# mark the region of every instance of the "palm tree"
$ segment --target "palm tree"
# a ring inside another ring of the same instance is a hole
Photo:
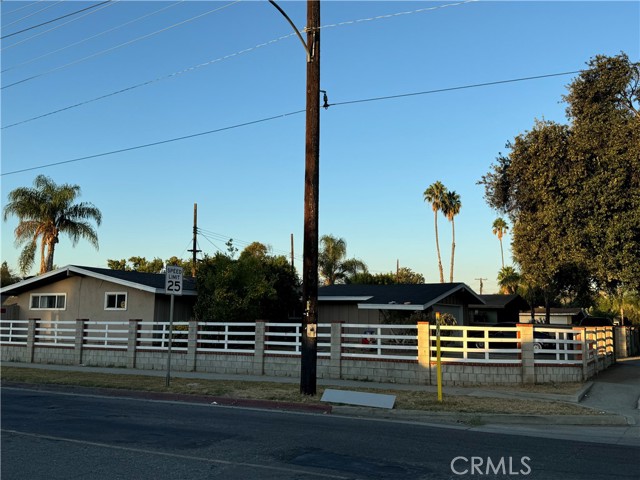
[[[78,185],[63,184],[59,186],[49,178],[40,174],[34,181],[34,188],[19,187],[9,193],[8,201],[3,213],[5,222],[11,214],[17,216],[19,223],[14,232],[17,245],[25,245],[19,259],[19,268],[25,274],[34,264],[38,239],[40,239],[40,274],[50,271],[54,268],[54,253],[61,233],[68,234],[74,247],[81,238],[88,240],[97,250],[98,246],[97,233],[89,221],[93,220],[99,227],[102,217],[101,212],[92,204],[87,202],[73,203],[81,191]]]
[[[339,238],[331,235],[323,235],[320,240],[321,246],[318,257],[319,274],[323,277],[325,285],[331,285],[347,281],[353,276],[364,273],[369,273],[366,264],[361,260],[353,258],[346,260],[346,242],[343,238]]]
[[[453,283],[454,260],[455,246],[455,231],[454,218],[460,211],[462,205],[460,195],[453,191],[448,191],[446,194],[443,212],[448,219],[452,224],[452,246],[451,255],[450,278],[450,282]]]
[[[521,276],[514,267],[510,266],[502,268],[499,272],[497,278],[501,293],[506,294],[517,294],[521,281]]]
[[[509,229],[508,225],[503,218],[497,218],[493,223],[493,231],[492,229],[493,234],[497,236],[500,242],[502,265],[503,270],[505,268],[504,263],[503,247],[502,243],[502,239],[504,235]]]
[[[435,231],[436,245],[438,260],[438,265],[440,277],[440,283],[444,283],[444,277],[439,246],[437,218],[438,212],[443,210],[447,188],[439,181],[437,181],[429,186],[424,192],[424,200],[431,204],[434,215]]]

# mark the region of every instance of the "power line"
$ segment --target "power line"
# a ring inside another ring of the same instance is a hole
[[[0,37],[0,40],[37,28],[57,21],[67,17],[72,16],[90,9],[92,9],[104,4],[108,3],[112,0],[106,0],[102,2],[70,13],[36,25],[12,33],[4,36]]]
[[[13,14],[26,8],[29,8],[45,0],[38,0],[36,1],[31,3],[27,3],[26,5],[19,7],[13,10],[7,12],[3,12],[5,16]],[[7,8],[5,7],[2,9],[4,10]]]
[[[20,22],[32,16],[42,12],[57,5],[57,4],[62,3],[63,0],[58,0],[57,2],[53,2],[53,3],[41,9],[35,11],[10,23],[3,25],[3,30],[10,26]]]
[[[182,21],[161,29],[142,36],[92,54],[61,66],[56,67],[41,73],[23,79],[4,86],[0,89],[4,89],[24,83],[74,65],[107,53],[120,48],[134,43],[166,31],[197,19],[209,14],[222,10],[238,3],[243,0],[235,0],[230,3],[216,8]]]
[[[235,57],[275,43],[288,38],[295,36],[294,32],[251,47],[196,65],[186,68],[182,70],[134,85],[106,94],[53,111],[33,117],[2,127],[2,129],[9,128],[26,123],[55,114],[91,103],[154,83],[193,71],[197,69]],[[415,14],[478,1],[479,0],[466,0],[468,1],[419,9],[415,10],[353,20],[322,26],[321,29],[339,27],[349,25],[354,25],[359,23],[396,17],[404,15]]]
[[[3,73],[28,64],[51,55],[86,42],[90,40],[119,29],[148,17],[152,16],[177,5],[184,2],[186,0],[179,0],[179,1],[154,11],[131,20],[116,26],[80,40],[57,49],[46,53],[10,67],[4,69],[0,73]]]
[[[327,106],[337,106],[393,99],[430,94],[437,93],[481,87],[518,82],[562,76],[581,73],[583,70],[573,71],[517,78],[515,79],[503,80],[452,87],[416,92],[362,99],[332,103]]]
[[[90,159],[112,155],[169,143],[221,132],[247,126],[265,122],[305,112],[305,109],[291,112],[242,123],[198,133],[145,144],[82,157],[63,161],[50,163],[3,173],[0,176],[5,176],[44,168],[48,167],[77,162]]]
[[[71,19],[58,25],[31,36],[7,46],[0,49],[0,52],[13,48],[29,41],[53,31],[57,30],[69,24],[77,21],[88,16],[96,13],[105,8],[107,8],[117,3],[122,0],[112,0],[111,2],[104,4],[98,8],[95,9],[80,16]]]
[[[57,162],[50,163],[3,173],[0,176],[4,176],[65,164],[121,153],[188,139],[265,122],[305,112],[304,109],[242,123],[207,131],[160,141],[145,144],[78,158]],[[541,79],[580,73],[585,70],[574,71],[517,78],[513,79],[473,84],[418,92],[376,97],[339,102],[328,104],[329,107],[334,106],[340,106],[408,97],[466,89],[483,87],[502,84]]]
[[[255,242],[250,242],[233,237],[211,231],[209,230],[199,228],[198,229],[198,233],[204,236],[206,232],[206,234],[212,237],[217,240],[224,241],[232,240],[234,244],[242,247],[246,247],[250,245]],[[290,251],[281,249],[277,249],[270,247],[272,252],[283,254],[286,254],[286,256],[290,256]],[[300,261],[304,258],[300,255],[294,255],[294,258]]]

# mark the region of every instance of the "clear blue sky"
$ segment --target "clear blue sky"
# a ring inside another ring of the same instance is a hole
[[[15,174],[10,172],[240,124],[305,109],[305,54],[287,23],[267,1],[189,2],[114,1],[107,5],[2,39],[2,164],[2,207],[10,190],[31,184],[38,173],[46,174],[56,182],[81,185],[83,201],[91,201],[103,212],[99,252],[83,241],[74,249],[67,238],[60,241],[54,263],[105,266],[108,258],[189,256],[194,202],[198,204],[199,226],[210,233],[199,238],[199,247],[209,254],[224,246],[223,237],[237,239],[239,247],[254,240],[270,245],[276,254],[289,252],[290,234],[294,233],[298,269],[302,252],[304,150],[304,115],[300,114],[173,143]],[[395,270],[396,261],[423,274],[428,282],[438,282],[433,216],[422,192],[437,179],[461,195],[462,209],[456,220],[456,279],[478,289],[477,277],[486,277],[485,294],[496,291],[501,249],[490,227],[497,214],[484,203],[482,187],[476,184],[509,139],[531,128],[536,118],[565,122],[563,96],[572,75],[335,107],[321,111],[320,232],[346,238],[349,255],[364,260],[375,273]],[[321,85],[333,103],[579,70],[596,54],[614,55],[624,50],[635,62],[640,58],[639,2],[470,2],[427,10],[457,2],[323,1],[322,6]],[[2,37],[96,3],[78,2],[4,1],[2,7]],[[19,252],[12,243],[16,219],[2,223],[2,259],[15,269]],[[450,223],[439,217],[440,239],[445,274],[448,278],[451,237]],[[156,79],[150,84],[20,125],[9,125]],[[306,1],[280,3],[301,30],[306,22]],[[159,33],[153,33],[217,8],[219,10]],[[403,12],[413,13],[359,22],[349,22]],[[209,64],[168,78],[171,74],[219,59]],[[506,236],[506,262],[511,262]]]

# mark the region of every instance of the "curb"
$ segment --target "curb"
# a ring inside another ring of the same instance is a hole
[[[334,406],[332,413],[338,415],[375,418],[392,420],[415,421],[429,423],[463,424],[471,426],[490,424],[525,425],[572,425],[595,426],[628,426],[627,417],[613,414],[591,415],[527,415],[505,414],[461,413],[450,413],[428,412],[412,410],[389,410],[381,411],[376,409],[342,406]]]
[[[95,387],[90,387],[42,384],[33,384],[2,381],[2,387],[11,387],[48,392],[85,395],[92,395],[158,401],[179,402],[210,405],[215,406],[223,406],[303,412],[309,413],[330,414],[333,408],[331,405],[309,404],[275,401],[234,398],[203,395],[173,393],[115,389]]]

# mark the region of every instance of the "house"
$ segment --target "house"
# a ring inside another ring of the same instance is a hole
[[[501,294],[494,294],[492,295],[478,295],[484,302],[484,304],[473,304],[469,305],[471,319],[471,323],[478,324],[515,323],[529,323],[530,319],[525,319],[519,318],[520,312],[529,310],[530,308],[526,300],[518,294],[505,295]]]
[[[409,315],[415,312],[423,312],[427,314],[434,312],[449,313],[456,318],[458,325],[466,325],[470,322],[469,304],[484,304],[484,302],[470,287],[463,283],[439,283],[435,284],[404,284],[382,285],[345,284],[320,287],[318,291],[318,323],[336,322],[366,324],[375,324],[384,323],[386,318],[392,313]]]
[[[135,319],[158,322],[169,321],[170,297],[165,294],[165,275],[71,265],[4,287],[0,291],[5,300],[2,305],[2,318],[17,320],[31,319],[73,321],[79,319],[87,319],[97,321],[110,321]],[[182,295],[174,298],[174,321],[188,321],[192,316],[196,297],[195,280],[190,277],[183,277]]]
[[[587,316],[583,309],[579,308],[550,308],[550,325],[578,325],[582,319]],[[534,310],[534,323],[545,323],[546,319],[546,309],[543,307],[536,307]],[[520,321],[523,323],[531,323],[531,312],[520,312]]]

